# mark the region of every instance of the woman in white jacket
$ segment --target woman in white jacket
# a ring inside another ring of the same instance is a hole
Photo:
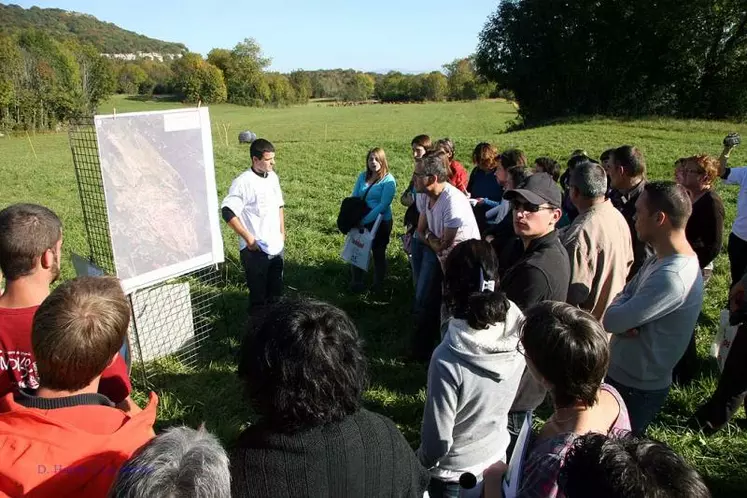
[[[430,498],[457,497],[459,492],[458,480],[462,473],[469,472],[479,477],[492,462],[505,457],[510,438],[507,428],[507,415],[516,393],[525,365],[524,357],[517,351],[522,314],[516,305],[508,300],[498,285],[498,260],[489,243],[477,240],[468,240],[457,245],[445,262],[444,299],[450,315],[443,340],[433,353],[429,366],[427,396],[421,433],[421,444],[418,455],[423,465],[431,471]]]

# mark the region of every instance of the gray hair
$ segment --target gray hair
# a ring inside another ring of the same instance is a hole
[[[167,430],[142,447],[122,466],[110,491],[109,497],[117,498],[230,498],[230,481],[229,460],[226,452],[216,437],[201,428],[197,431],[187,427],[176,427]]]
[[[578,189],[581,196],[585,198],[595,198],[602,197],[606,194],[607,188],[607,176],[605,171],[599,164],[589,161],[584,161],[576,166],[571,172],[569,181],[570,185]]]
[[[426,153],[420,160],[423,166],[423,173],[429,176],[435,176],[440,184],[448,180],[449,170],[449,160],[447,155],[444,151],[438,150],[434,150]]]

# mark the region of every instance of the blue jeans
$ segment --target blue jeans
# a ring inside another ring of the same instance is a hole
[[[413,233],[410,246],[411,248],[410,260],[413,274],[413,284],[416,289],[419,275],[419,271],[422,260],[423,245],[417,235],[417,233]]]
[[[621,384],[608,377],[604,381],[615,388],[621,395],[626,405],[630,420],[633,435],[639,436],[644,435],[647,428],[660,412],[667,398],[670,388],[649,391],[632,388]]]
[[[432,298],[435,292],[434,288],[437,284],[440,297],[441,271],[441,267],[438,258],[433,250],[422,243],[418,241],[418,250],[413,252],[413,268],[416,280],[414,311],[416,315],[421,313],[432,304]]]
[[[416,324],[416,330],[413,345],[413,354],[420,359],[427,360],[432,352],[436,342],[440,337],[440,317],[442,272],[440,263],[434,251],[420,242],[419,249],[413,258],[413,266],[417,279],[415,291],[414,313]]]

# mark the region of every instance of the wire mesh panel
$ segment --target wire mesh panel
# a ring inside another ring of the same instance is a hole
[[[224,278],[218,265],[194,271],[185,275],[132,292],[129,296],[132,317],[129,334],[129,349],[133,365],[132,375],[145,383],[156,374],[165,371],[181,371],[195,367],[198,362],[202,344],[208,337],[218,315],[217,303]],[[93,118],[71,124],[69,137],[80,197],[89,249],[88,260],[107,274],[116,275],[105,193]]]
[[[86,233],[89,249],[88,259],[95,265],[110,275],[116,275],[113,257],[105,196],[99,158],[97,140],[92,118],[80,120],[71,124],[69,131],[69,138],[78,186]]]

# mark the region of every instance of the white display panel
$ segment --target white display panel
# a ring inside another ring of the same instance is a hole
[[[223,244],[220,230],[210,122],[208,108],[198,108],[99,116],[94,118],[115,269],[127,293],[224,261]]]

